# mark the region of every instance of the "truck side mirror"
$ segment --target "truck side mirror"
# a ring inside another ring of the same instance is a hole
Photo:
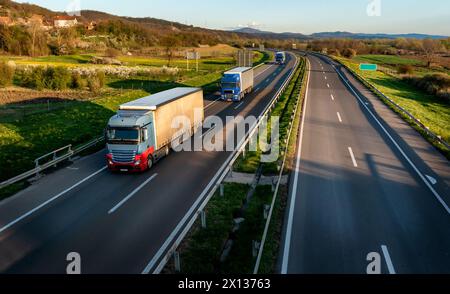
[[[143,140],[144,142],[148,141],[148,130],[147,128],[143,128],[142,130]]]

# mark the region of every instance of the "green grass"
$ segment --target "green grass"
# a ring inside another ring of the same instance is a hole
[[[397,56],[389,55],[359,55],[352,60],[362,63],[374,63],[380,65],[386,65],[395,66],[402,65],[425,66],[425,63],[419,60]]]
[[[450,105],[441,99],[420,90],[397,78],[379,71],[375,72],[361,72],[358,67],[358,64],[351,60],[343,58],[339,58],[340,61],[365,78],[368,82],[372,84],[383,93],[408,111],[425,125],[429,127],[431,131],[440,136],[449,143],[450,141]]]
[[[270,205],[272,200],[273,194],[271,190],[271,186],[258,186],[244,214],[245,221],[236,235],[235,241],[229,256],[221,270],[225,274],[252,274],[256,260],[252,254],[252,241],[256,241],[260,242],[262,237],[266,221],[263,216],[264,205]]]
[[[280,117],[279,125],[280,137],[279,147],[281,151],[284,151],[286,146],[283,139],[287,138],[289,130],[289,124],[291,121],[291,115],[294,110],[301,87],[301,83],[303,79],[304,73],[305,62],[304,58],[301,58],[301,63],[292,80],[285,91],[280,98],[271,114],[271,117],[276,116]],[[238,172],[249,173],[255,173],[261,162],[261,150],[259,149],[255,152],[247,152],[245,158],[241,155],[233,169]],[[279,161],[268,163],[264,163],[262,171],[264,175],[271,175],[279,173],[278,169]],[[280,153],[279,160],[284,155]],[[269,121],[269,131],[270,129],[270,119]]]
[[[207,229],[202,229],[197,222],[196,227],[186,239],[188,242],[182,245],[180,254],[181,260],[181,267],[182,273],[191,274],[214,273],[220,271],[220,255],[227,239],[234,225],[233,220],[238,214],[243,205],[249,187],[247,185],[233,184],[225,184],[224,198],[216,194],[207,205],[206,212]]]

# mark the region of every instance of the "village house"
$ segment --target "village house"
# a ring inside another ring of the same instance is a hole
[[[72,16],[57,16],[54,20],[54,27],[57,28],[67,28],[75,26],[78,24],[78,21],[76,17]]]

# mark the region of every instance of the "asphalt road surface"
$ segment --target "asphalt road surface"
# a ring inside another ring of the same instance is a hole
[[[369,265],[368,254],[373,253],[380,257],[382,274],[433,273],[450,273],[450,163],[416,132],[389,109],[346,71],[327,58],[308,55],[311,67],[303,128],[298,150],[297,167],[291,177],[290,194],[280,266],[282,273],[332,274],[336,273],[365,274]]]
[[[140,273],[145,269],[171,233],[211,180],[230,154],[226,152],[187,152],[173,153],[158,163],[151,171],[140,174],[113,174],[105,169],[105,151],[82,158],[70,166],[44,177],[27,189],[0,204],[0,273],[48,273],[64,274],[68,263],[65,258],[69,252],[78,252],[81,256],[81,273],[107,274],[111,273],[130,274]],[[256,69],[255,87],[254,92],[245,98],[242,103],[227,103],[210,99],[205,100],[205,116],[217,115],[223,119],[227,116],[257,116],[261,114],[294,66],[294,58],[290,55],[285,66],[265,65]]]

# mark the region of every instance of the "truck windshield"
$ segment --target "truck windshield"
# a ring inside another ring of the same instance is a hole
[[[113,144],[124,143],[138,143],[140,138],[139,135],[139,129],[129,128],[110,128],[107,130],[107,134],[108,142]]]
[[[222,88],[225,89],[232,89],[237,88],[239,87],[237,83],[230,83],[224,82],[226,83],[222,83]]]

